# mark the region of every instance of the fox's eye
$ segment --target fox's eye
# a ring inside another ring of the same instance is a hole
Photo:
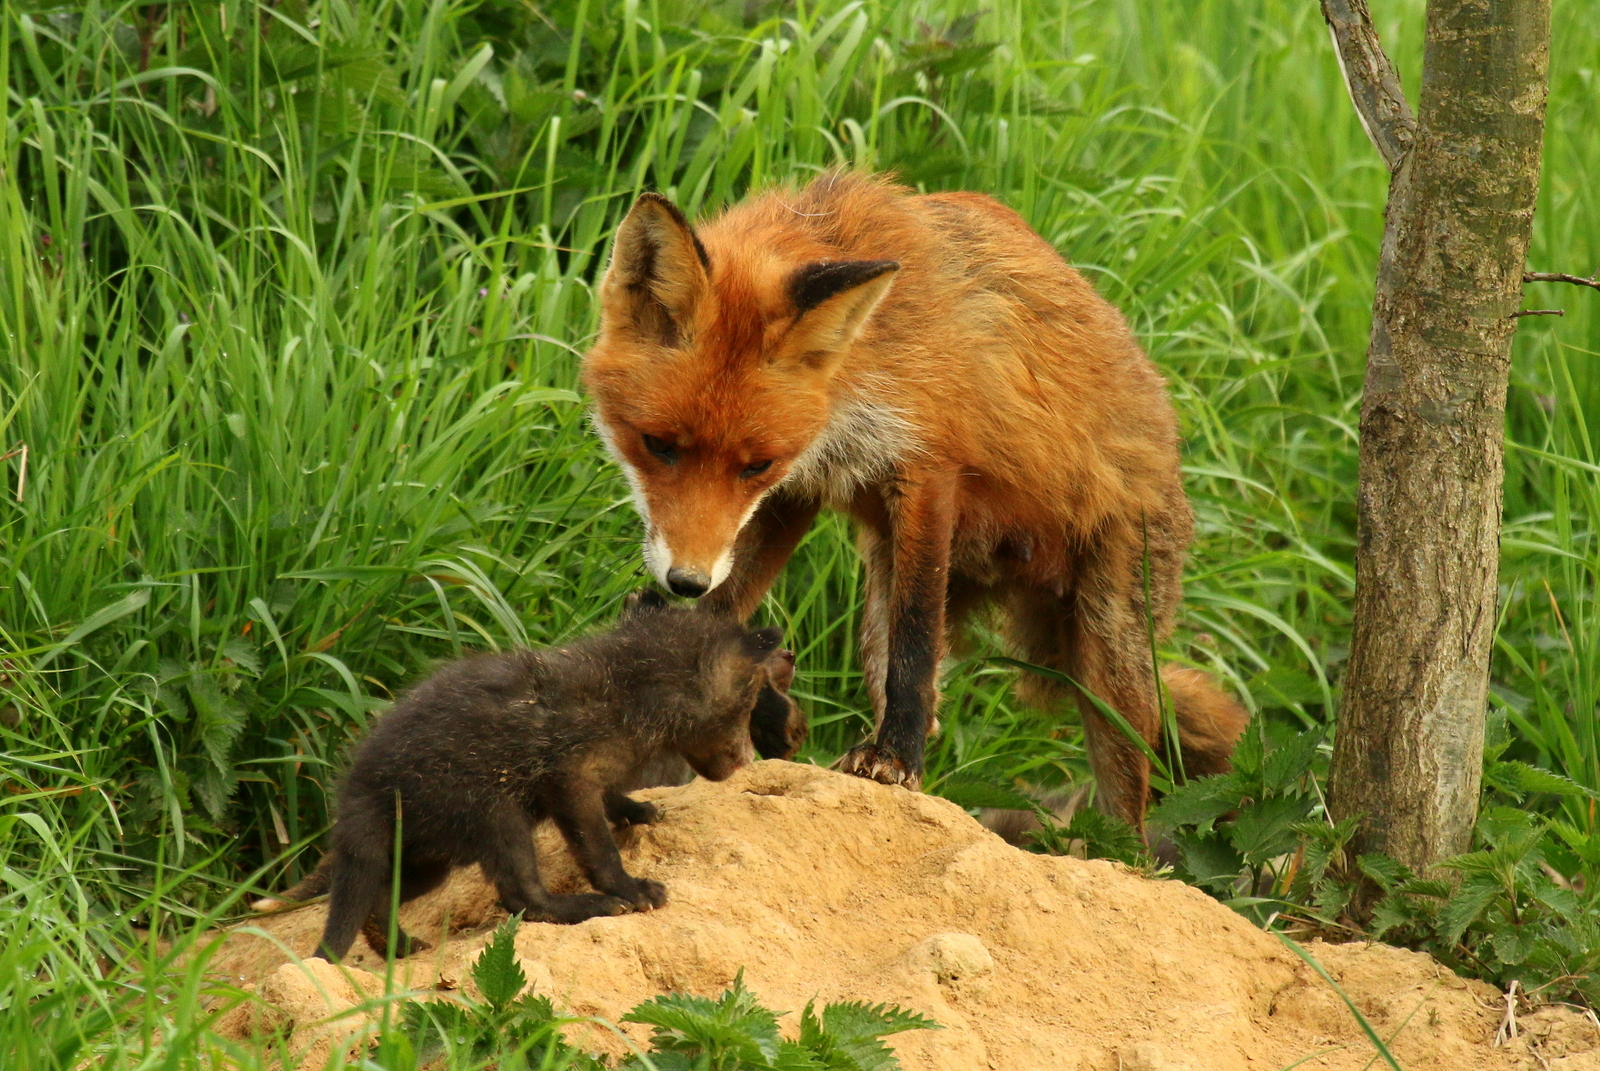
[[[746,479],[760,474],[768,470],[773,462],[769,459],[753,463],[744,468],[740,475],[741,479]]]
[[[657,437],[645,433],[642,437],[644,444],[649,451],[664,462],[673,463],[677,457],[677,451],[676,447]]]

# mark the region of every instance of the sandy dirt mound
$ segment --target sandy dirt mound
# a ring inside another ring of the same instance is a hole
[[[1210,1069],[1367,1068],[1375,1055],[1339,996],[1279,942],[1205,895],[1178,882],[1146,880],[1107,862],[1042,857],[1011,848],[950,802],[801,765],[765,761],[718,785],[704,782],[641,793],[661,805],[663,821],[634,834],[623,853],[631,872],[665,881],[672,902],[659,912],[593,920],[576,926],[524,923],[516,947],[531,984],[574,1013],[615,1020],[639,1001],[670,989],[716,996],[743,967],[747,984],[793,1028],[797,1010],[812,998],[893,1001],[936,1019],[947,1028],[891,1038],[908,1071],[997,1068],[1007,1071],[1206,1071]],[[1523,1020],[1521,1036],[1502,1049],[1490,1046],[1505,1006],[1496,989],[1460,979],[1425,956],[1376,945],[1312,945],[1312,952],[1354,1000],[1409,1071],[1539,1068],[1600,1070],[1600,1029],[1575,1011],[1551,1008]],[[293,1044],[314,1067],[362,1021],[346,1010],[382,990],[382,966],[359,940],[343,969],[310,959],[325,912],[312,904],[230,934],[211,962],[214,971],[253,989],[262,1001],[230,1012],[224,1028],[241,1036],[290,1025]],[[407,930],[436,944],[397,970],[397,985],[471,989],[470,966],[502,916],[474,868],[401,912]],[[541,855],[551,887],[563,892],[583,887],[556,836],[543,833]],[[621,1041],[597,1030],[582,1041],[618,1053]]]

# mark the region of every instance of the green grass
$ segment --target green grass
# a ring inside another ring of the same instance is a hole
[[[991,191],[1016,208],[1123,309],[1174,387],[1199,525],[1185,617],[1170,654],[1215,670],[1284,726],[1327,719],[1348,643],[1357,406],[1386,176],[1350,107],[1315,3],[1266,0],[794,4],[422,0],[208,5],[10,4],[0,24],[7,101],[0,171],[0,455],[0,483],[0,882],[0,1004],[75,1011],[0,1016],[1,1040],[40,1054],[28,1067],[74,1067],[88,1045],[117,1067],[199,1049],[205,1018],[194,971],[171,976],[139,948],[131,919],[169,938],[229,911],[243,881],[290,881],[308,862],[285,855],[323,830],[333,763],[374,712],[433,661],[469,648],[555,641],[604,620],[643,577],[626,490],[588,431],[574,390],[576,358],[593,329],[592,285],[618,216],[639,189],[659,187],[696,212],[838,163],[896,170],[912,184]],[[1593,426],[1600,428],[1600,295],[1548,285],[1530,288],[1528,307],[1564,307],[1567,315],[1522,320],[1510,402],[1506,556],[1495,692],[1515,731],[1511,752],[1599,790],[1600,551]],[[1588,274],[1600,266],[1600,8],[1558,0],[1546,172],[1530,266]],[[830,759],[869,728],[854,650],[859,574],[845,525],[828,519],[807,540],[764,612],[791,631],[817,759]],[[983,643],[950,673],[929,784],[957,776],[1052,784],[1085,775],[1076,732],[1017,704]],[[1420,61],[1421,2],[1380,11],[1382,32],[1415,93]],[[1593,832],[1594,808],[1570,796],[1563,819]]]

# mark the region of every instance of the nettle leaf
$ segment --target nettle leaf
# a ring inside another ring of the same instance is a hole
[[[1392,931],[1410,926],[1431,917],[1432,912],[1426,911],[1412,899],[1396,893],[1391,893],[1383,898],[1373,910],[1371,925],[1374,937],[1381,939]]]
[[[1385,891],[1391,890],[1402,883],[1413,879],[1414,875],[1407,867],[1395,860],[1381,853],[1371,853],[1360,856],[1357,862],[1358,866],[1363,873]]]
[[[224,695],[214,673],[197,668],[187,676],[186,692],[194,711],[196,733],[207,757],[218,771],[232,772],[231,752],[245,726],[246,712],[242,705]]]
[[[962,774],[943,779],[934,790],[934,794],[951,801],[964,808],[983,807],[1018,810],[1038,811],[1039,806],[1036,800],[1014,788],[998,781],[985,779],[968,774]]]
[[[1197,883],[1221,892],[1230,892],[1245,868],[1244,860],[1219,832],[1207,836],[1178,834],[1173,837],[1179,847],[1184,868]]]
[[[1584,864],[1594,867],[1600,867],[1600,833],[1589,833],[1563,821],[1557,820],[1551,822],[1548,828],[1555,832],[1568,849]]]
[[[1063,838],[1069,840],[1082,840],[1086,857],[1112,859],[1133,867],[1149,865],[1152,861],[1143,837],[1127,821],[1092,808],[1080,808],[1061,832]]]
[[[1298,734],[1292,739],[1269,754],[1264,761],[1262,775],[1263,788],[1269,793],[1280,792],[1303,778],[1312,774],[1312,764],[1325,734],[1325,729],[1319,728]]]
[[[1236,772],[1209,776],[1188,782],[1168,794],[1148,815],[1149,823],[1163,828],[1175,829],[1181,826],[1194,825],[1206,832],[1216,819],[1240,806],[1245,796],[1245,780]]]
[[[1527,698],[1499,684],[1491,684],[1490,689],[1491,702],[1487,710],[1485,727],[1484,760],[1486,766],[1493,763],[1508,748],[1512,741],[1507,712],[1507,708],[1521,712],[1525,711],[1531,703]]]
[[[1476,833],[1495,848],[1515,846],[1517,854],[1523,854],[1535,847],[1543,837],[1544,825],[1543,821],[1527,811],[1519,808],[1499,806],[1482,809],[1476,824]]]
[[[1542,873],[1536,875],[1531,892],[1534,899],[1563,919],[1577,918],[1582,910],[1582,905],[1578,896],[1573,890],[1561,887]]]
[[[1533,951],[1538,936],[1536,928],[1532,926],[1513,926],[1499,928],[1491,937],[1491,944],[1497,957],[1505,964],[1514,966],[1522,964]]]
[[[260,677],[262,670],[258,649],[243,636],[231,636],[222,644],[221,653],[241,671],[253,677]]]
[[[1600,798],[1596,793],[1563,776],[1520,761],[1500,761],[1486,765],[1484,771],[1485,784],[1520,800],[1531,794],[1545,793],[1566,797]]]
[[[695,1057],[682,1052],[651,1052],[648,1065],[641,1056],[632,1057],[619,1066],[619,1071],[677,1071],[706,1071],[708,1065]]]
[[[1433,879],[1412,879],[1401,883],[1394,891],[1402,895],[1435,899],[1441,902],[1448,900],[1454,894],[1455,888],[1450,882]]]
[[[472,974],[475,983],[486,1001],[498,1012],[515,999],[525,986],[527,979],[515,956],[515,939],[521,920],[520,914],[510,917],[498,927],[492,940],[474,964]]]
[[[881,1038],[892,1034],[917,1029],[943,1029],[937,1022],[905,1009],[885,1004],[870,1005],[863,1002],[842,1002],[825,1005],[819,1017],[811,1001],[802,1012],[799,1044],[820,1058],[821,1066],[833,1071],[891,1071],[900,1067],[898,1059]]]
[[[1259,713],[1251,720],[1237,742],[1231,760],[1234,774],[1241,778],[1242,783],[1247,786],[1258,784],[1265,757],[1265,721]]]
[[[424,1062],[432,1061],[445,1051],[447,1044],[460,1047],[477,1047],[481,1045],[484,1027],[471,1009],[451,1001],[436,1000],[425,1002],[409,1002],[405,1004],[400,1028],[411,1041],[418,1059]]]
[[[404,1032],[389,1030],[380,1034],[377,1047],[372,1056],[373,1063],[386,1071],[415,1071],[420,1066],[418,1053],[411,1039]]]
[[[1305,855],[1302,873],[1313,882],[1320,881],[1336,857],[1340,857],[1357,830],[1361,820],[1360,816],[1352,816],[1330,825],[1326,820],[1316,819],[1294,823],[1291,828],[1305,838]]]
[[[1502,886],[1495,882],[1479,879],[1470,879],[1464,882],[1458,892],[1444,905],[1439,914],[1438,922],[1441,934],[1448,943],[1457,944],[1466,930],[1481,919],[1504,893]]]
[[[821,1058],[797,1042],[780,1041],[778,1054],[773,1064],[773,1071],[831,1071],[828,1064]]]
[[[192,791],[212,820],[221,821],[240,781],[237,771],[234,767],[222,768],[209,763],[201,766],[191,781]]]
[[[652,1043],[664,1053],[676,1052],[703,1058],[710,1067],[753,1065],[760,1068],[770,1067],[777,1055],[779,1042],[776,1015],[758,1004],[752,993],[744,987],[742,970],[730,988],[717,1000],[685,994],[668,994],[643,1002],[622,1018],[622,1022],[634,1022],[653,1026]]]
[[[1309,817],[1313,802],[1310,798],[1278,796],[1266,799],[1244,810],[1227,829],[1227,834],[1233,846],[1248,864],[1257,866],[1292,849],[1299,840],[1293,825]]]

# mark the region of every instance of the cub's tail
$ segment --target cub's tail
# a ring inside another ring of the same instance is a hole
[[[1172,701],[1176,717],[1184,777],[1190,779],[1227,772],[1233,747],[1249,722],[1249,714],[1239,702],[1223,692],[1208,674],[1191,668],[1168,664],[1162,669],[1162,677]]]
[[[252,909],[258,912],[272,911],[305,902],[328,893],[331,882],[332,852],[324,854],[314,870],[294,886],[275,895],[258,899],[251,904]]]

